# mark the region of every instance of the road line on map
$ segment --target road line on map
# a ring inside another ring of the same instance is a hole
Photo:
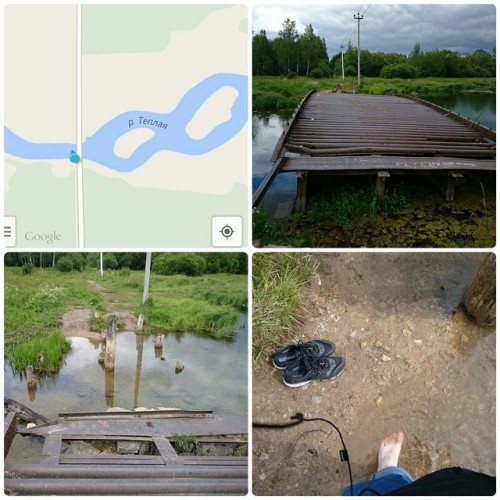
[[[83,195],[83,165],[82,142],[82,37],[81,14],[81,4],[77,4],[77,33],[76,76],[76,102],[77,108],[76,115],[76,151],[81,159],[76,165],[76,183],[77,223],[77,246],[84,249],[84,228]]]

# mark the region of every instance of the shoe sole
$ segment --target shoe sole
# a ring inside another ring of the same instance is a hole
[[[346,365],[344,357],[340,359],[344,360],[340,366],[340,369],[336,374],[331,377],[324,379],[315,379],[307,381],[296,383],[290,383],[285,380],[285,378],[283,378],[283,382],[286,386],[291,387],[298,387],[306,385],[309,383],[314,382],[323,382],[332,380],[339,376],[344,370]]]

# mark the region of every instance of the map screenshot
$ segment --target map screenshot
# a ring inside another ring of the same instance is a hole
[[[248,9],[242,5],[7,5],[5,12],[4,242],[8,247],[113,247],[144,248],[239,247],[246,244],[248,153]]]

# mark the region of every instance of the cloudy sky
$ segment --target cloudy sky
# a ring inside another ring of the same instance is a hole
[[[311,24],[318,35],[326,40],[329,57],[340,52],[340,45],[346,46],[349,40],[357,47],[357,23],[353,16],[359,12],[364,17],[361,21],[361,47],[372,52],[393,52],[409,54],[417,41],[424,52],[436,48],[471,53],[478,49],[484,49],[490,52],[496,44],[496,13],[495,6],[490,4],[338,4],[332,1],[330,4],[310,4],[294,2],[287,4],[267,4],[253,5],[253,30],[257,33],[262,29],[266,30],[269,38],[276,37],[284,19],[288,17],[296,22],[299,33],[303,32],[306,25]]]

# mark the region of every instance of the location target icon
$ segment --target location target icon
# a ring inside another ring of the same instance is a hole
[[[232,227],[227,224],[220,230],[220,233],[227,239],[231,237],[234,233],[234,231]]]

